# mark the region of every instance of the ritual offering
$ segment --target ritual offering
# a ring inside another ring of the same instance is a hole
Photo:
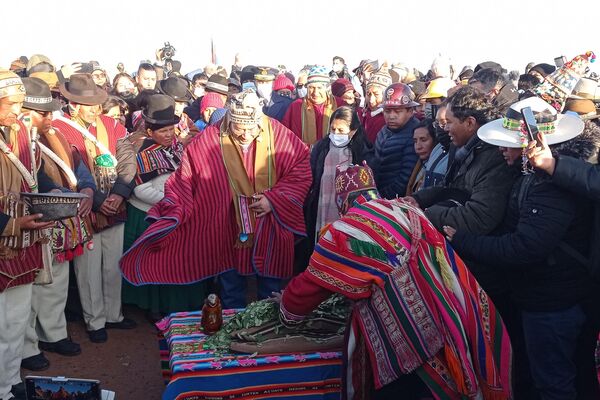
[[[206,340],[203,345],[204,350],[211,350],[217,355],[231,352],[265,354],[276,352],[291,352],[334,351],[342,349],[345,329],[350,312],[350,304],[343,296],[335,294],[319,305],[303,322],[293,327],[287,327],[279,321],[279,304],[271,299],[265,299],[251,303],[246,309],[235,314],[217,333]]]
[[[39,220],[44,222],[57,221],[77,216],[77,211],[82,200],[89,196],[79,193],[20,193],[22,199],[29,207],[30,214],[43,214],[43,217]]]

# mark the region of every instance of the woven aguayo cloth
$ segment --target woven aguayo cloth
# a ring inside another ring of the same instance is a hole
[[[342,352],[319,352],[287,354],[283,353],[261,355],[225,354],[215,357],[214,352],[202,349],[207,336],[202,333],[201,324],[201,312],[174,313],[158,323],[161,353],[163,364],[163,377],[170,379],[162,400],[222,399],[275,399],[292,398],[304,400],[309,399],[339,399],[340,395],[342,356]],[[241,310],[223,310],[224,323]]]

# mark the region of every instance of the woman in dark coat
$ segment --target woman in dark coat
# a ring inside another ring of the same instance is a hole
[[[304,270],[311,255],[320,230],[330,223],[339,218],[335,201],[335,185],[334,180],[336,167],[354,164],[361,164],[365,161],[369,163],[372,149],[366,138],[356,112],[349,107],[344,106],[337,109],[331,116],[330,134],[314,144],[311,153],[310,163],[313,180],[304,207],[304,211],[307,234],[306,242],[301,246],[300,269]]]

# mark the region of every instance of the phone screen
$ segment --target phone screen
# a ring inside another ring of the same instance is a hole
[[[537,141],[537,137],[538,131],[537,124],[533,113],[530,107],[526,107],[521,110],[522,116],[528,133],[529,139]]]
[[[99,382],[93,380],[38,377],[28,376],[25,380],[27,400],[67,399],[101,400],[101,392]]]

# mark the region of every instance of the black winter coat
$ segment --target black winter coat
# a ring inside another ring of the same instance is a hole
[[[405,195],[408,182],[418,159],[414,149],[413,138],[414,129],[418,126],[419,122],[414,116],[397,132],[392,131],[385,125],[377,135],[374,147],[374,157],[372,167],[378,190],[380,194],[383,198],[390,199]]]
[[[586,256],[589,251],[589,213],[591,205],[589,201],[559,188],[546,177],[534,175],[522,176],[516,181],[511,192],[507,214],[497,236],[480,236],[459,229],[452,240],[452,245],[461,257],[485,264],[486,268],[493,268],[498,274],[507,278],[513,299],[524,311],[555,311],[567,308],[579,303],[589,296],[590,288],[586,267],[563,250],[561,242],[565,243],[573,249]]]
[[[489,234],[500,225],[504,216],[510,192],[518,171],[507,166],[498,148],[476,139],[477,141],[461,164],[455,157],[448,169],[445,187],[432,187],[423,189],[413,195],[427,216],[437,229],[441,230],[444,225],[452,226],[458,230],[470,232],[476,234]],[[446,196],[444,192],[462,192],[461,206],[444,201],[453,196]]]

